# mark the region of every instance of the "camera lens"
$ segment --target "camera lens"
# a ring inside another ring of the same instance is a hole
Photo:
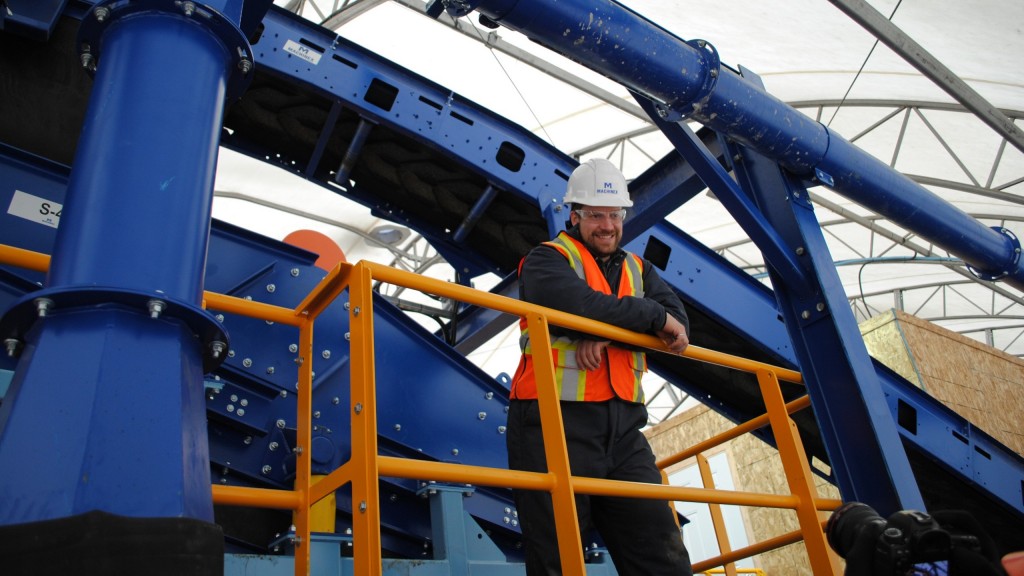
[[[887,521],[868,505],[857,502],[851,502],[843,505],[834,511],[826,525],[826,533],[829,544],[840,556],[846,559],[863,535],[870,540],[874,540],[884,529]]]

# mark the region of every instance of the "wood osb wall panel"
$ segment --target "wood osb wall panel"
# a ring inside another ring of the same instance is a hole
[[[749,433],[723,446],[735,475],[733,480],[737,490],[767,494],[790,494],[788,484],[777,451]],[[699,406],[644,431],[658,459],[668,457],[734,426],[730,421],[704,406]],[[750,542],[758,542],[798,529],[799,525],[794,511],[769,508],[741,507]],[[802,542],[756,556],[756,566],[769,574],[781,574],[799,576],[812,576],[805,547]],[[838,489],[816,476],[819,497],[839,499]],[[670,474],[676,469],[696,464],[692,459],[667,470]],[[722,448],[717,448],[705,456],[716,453]]]
[[[918,385],[934,397],[1009,448],[1020,454],[1024,454],[1024,374],[1024,361],[1016,357],[901,311],[893,311],[887,315],[868,320],[860,326],[870,354],[884,364]]]

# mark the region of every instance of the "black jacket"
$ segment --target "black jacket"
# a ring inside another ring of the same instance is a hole
[[[519,278],[520,300],[599,321],[632,331],[653,334],[664,326],[666,311],[685,325],[689,337],[689,321],[682,302],[670,286],[661,279],[652,263],[644,259],[643,265],[644,297],[616,297],[622,268],[626,253],[621,248],[605,262],[597,261],[611,288],[612,294],[606,295],[592,289],[585,280],[579,278],[565,257],[555,248],[545,245],[539,245],[528,253],[522,265]],[[575,338],[596,338],[552,325],[552,335],[568,335]],[[576,226],[566,232],[576,240],[582,241]]]

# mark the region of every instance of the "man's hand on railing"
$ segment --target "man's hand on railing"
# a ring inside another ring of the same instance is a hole
[[[600,366],[605,348],[611,343],[606,340],[602,341],[586,340],[579,340],[577,348],[576,355],[577,365],[582,369],[586,371],[595,370]]]
[[[677,353],[682,353],[690,343],[686,331],[685,326],[678,320],[670,314],[666,313],[666,321],[664,327],[656,335],[663,341],[670,352]]]

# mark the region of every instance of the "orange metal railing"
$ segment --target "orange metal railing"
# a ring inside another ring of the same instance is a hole
[[[298,457],[294,490],[284,490],[212,485],[213,499],[218,504],[293,510],[295,521],[295,574],[309,575],[310,508],[343,486],[352,485],[354,572],[365,576],[382,574],[378,479],[382,476],[546,491],[551,492],[564,574],[585,574],[580,536],[576,524],[574,494],[604,495],[778,508],[795,510],[801,529],[731,552],[722,530],[719,537],[723,554],[693,566],[697,573],[720,566],[736,574],[730,563],[804,539],[814,574],[838,574],[823,533],[820,514],[838,507],[842,502],[818,497],[795,424],[788,415],[809,405],[806,397],[784,404],[778,380],[802,383],[799,372],[692,346],[682,354],[686,357],[756,374],[768,413],[657,463],[663,469],[767,424],[772,428],[789,483],[790,495],[762,494],[634,483],[571,476],[557,398],[547,325],[553,324],[610,339],[665,352],[661,340],[554,310],[364,261],[354,264],[343,263],[334,268],[296,308],[290,309],[208,292],[203,293],[205,307],[294,326],[299,329],[296,453]],[[545,474],[380,456],[377,449],[377,412],[375,394],[372,287],[374,281],[392,284],[526,318],[535,341],[538,392],[548,469]],[[351,391],[351,459],[313,484],[310,473],[313,353],[313,325],[318,315],[347,288],[349,292]],[[0,261],[44,272],[50,260],[46,255],[0,245]]]

